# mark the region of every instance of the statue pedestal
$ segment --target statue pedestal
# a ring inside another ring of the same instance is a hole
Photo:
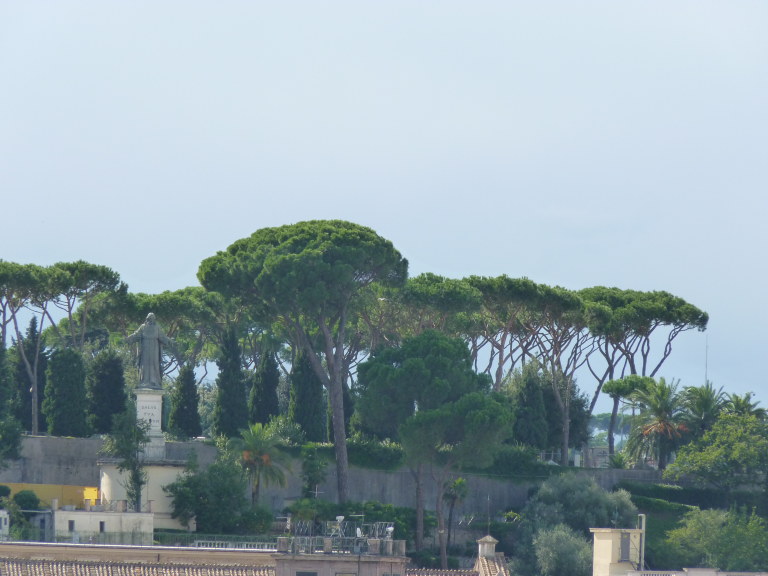
[[[162,398],[165,392],[161,389],[147,388],[139,388],[135,390],[137,414],[137,419],[142,420],[149,423],[149,429],[148,433],[151,438],[162,437],[161,423],[162,421]]]
[[[137,419],[150,423],[148,433],[150,440],[144,449],[144,458],[153,460],[164,458],[165,446],[165,442],[161,428],[162,418],[162,398],[165,392],[161,389],[149,388],[139,388],[134,391],[136,398]]]

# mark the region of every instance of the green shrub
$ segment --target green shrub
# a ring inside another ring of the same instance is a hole
[[[11,493],[11,490],[9,486],[4,485],[0,485],[0,498],[9,498]]]
[[[610,455],[608,464],[609,468],[616,469],[626,469],[628,466],[628,462],[626,457],[624,453],[619,452]]]
[[[694,506],[645,496],[631,495],[631,500],[641,512],[648,513],[684,514],[694,509]]]
[[[520,445],[514,445],[504,444],[495,456],[493,465],[486,469],[479,472],[505,477],[508,478],[547,477],[553,472],[552,467],[538,461],[538,451],[528,446]]]
[[[768,514],[768,503],[765,499],[765,494],[761,491],[738,491],[731,493],[730,498],[725,491],[707,488],[691,487],[666,484],[656,484],[628,481],[621,481],[618,486],[630,492],[634,496],[640,496],[695,506],[702,509],[727,509],[734,506],[738,507],[755,508],[759,513]]]
[[[20,509],[25,511],[30,510],[40,510],[40,500],[33,490],[22,490],[13,495],[13,501],[18,505]]]
[[[358,466],[366,468],[385,470],[393,470],[398,468],[403,464],[404,458],[404,451],[400,445],[389,440],[379,441],[371,439],[358,437],[353,437],[348,440],[347,444],[349,463]]]
[[[621,481],[618,486],[628,491],[634,496],[642,496],[705,508],[720,508],[728,506],[724,492],[711,489],[688,487],[666,484],[658,484],[627,481]]]
[[[542,576],[587,576],[591,575],[592,554],[591,543],[582,535],[562,523],[551,528],[540,530],[533,539],[537,566]]]

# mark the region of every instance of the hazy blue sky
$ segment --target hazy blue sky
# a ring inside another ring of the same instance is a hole
[[[662,374],[688,385],[703,384],[707,343],[709,379],[733,392],[755,391],[766,406],[764,341],[768,189],[768,2],[626,2],[274,1],[0,1],[0,187],[2,202],[2,260],[43,264],[79,259],[112,266],[134,291],[159,292],[195,284],[199,261],[259,228],[310,219],[340,218],[367,225],[389,240],[410,260],[412,275],[428,271],[451,277],[506,274],[575,289],[595,285],[672,292],[710,313],[709,330],[682,335]]]

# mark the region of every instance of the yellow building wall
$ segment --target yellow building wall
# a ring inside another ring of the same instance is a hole
[[[180,466],[162,466],[150,464],[144,467],[147,475],[147,482],[142,491],[142,511],[154,513],[154,527],[158,529],[170,529],[195,530],[194,519],[189,527],[185,527],[177,520],[171,517],[172,507],[172,498],[163,491],[163,487],[174,482],[185,469]],[[106,464],[101,465],[100,480],[103,502],[108,507],[113,508],[116,502],[127,499],[125,487],[126,479],[114,464]]]
[[[89,499],[92,503],[98,501],[99,497],[99,491],[98,487],[44,484],[18,483],[2,483],[11,489],[11,496],[23,490],[31,490],[39,497],[43,506],[50,506],[53,499],[58,499],[58,506],[71,505],[77,508],[84,508],[84,501]]]

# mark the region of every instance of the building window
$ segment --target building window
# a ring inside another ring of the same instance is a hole
[[[99,524],[99,531],[100,533],[104,533],[105,531],[105,521],[100,521]]]
[[[75,521],[73,520],[69,520],[68,523],[68,528],[69,532],[74,532],[75,530]]]
[[[318,573],[316,572],[304,571],[297,571],[296,574],[296,576],[318,576]]]

